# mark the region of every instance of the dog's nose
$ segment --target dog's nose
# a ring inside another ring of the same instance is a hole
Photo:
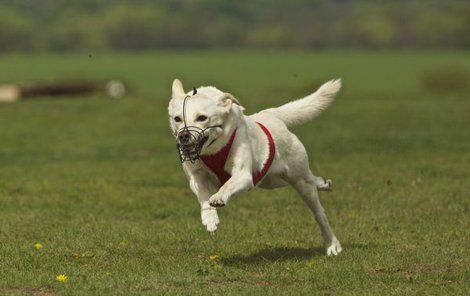
[[[190,142],[191,138],[191,133],[188,131],[181,131],[178,135],[177,137],[179,142],[182,144],[188,144]]]

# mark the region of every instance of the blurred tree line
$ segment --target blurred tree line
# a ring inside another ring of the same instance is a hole
[[[339,0],[240,0],[236,1],[210,0],[0,0],[0,52],[21,51],[70,51],[111,49],[122,50],[134,50],[164,48],[320,48],[468,48],[470,44],[470,2],[466,0],[397,0],[393,1]]]

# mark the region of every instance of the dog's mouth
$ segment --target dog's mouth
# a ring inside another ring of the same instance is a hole
[[[208,129],[216,127],[222,127],[219,125],[212,126],[202,129],[197,127],[189,126],[182,128],[176,135],[177,148],[178,150],[181,162],[189,161],[193,163],[200,158],[201,151],[210,137],[205,133]],[[212,140],[207,147],[209,147],[216,140]]]
[[[216,138],[212,140],[207,146],[207,148],[211,146],[218,138]]]
[[[201,150],[208,138],[206,135],[199,140],[195,141],[192,141],[188,143],[182,143],[178,142],[177,145],[181,155],[189,160],[195,160],[199,157]]]

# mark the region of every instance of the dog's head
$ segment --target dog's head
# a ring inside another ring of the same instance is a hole
[[[236,128],[238,120],[243,114],[243,109],[239,104],[238,100],[228,93],[223,92],[214,87],[201,87],[190,92],[186,93],[180,80],[175,79],[172,86],[172,97],[169,104],[169,119],[171,131],[175,136],[182,163],[188,160],[192,162],[198,159],[200,155],[211,154],[218,152],[224,146],[232,132]]]

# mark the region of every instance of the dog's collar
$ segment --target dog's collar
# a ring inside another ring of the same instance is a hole
[[[201,155],[200,158],[206,167],[215,174],[218,179],[221,187],[223,185],[230,179],[231,175],[224,170],[227,160],[236,135],[237,130],[235,129],[226,145],[218,152],[212,155]],[[271,134],[267,128],[261,123],[257,122],[257,123],[266,135],[268,139],[269,147],[269,154],[268,158],[261,171],[258,171],[252,174],[253,182],[255,186],[260,182],[267,173],[274,159],[275,151],[275,146],[274,141]]]

